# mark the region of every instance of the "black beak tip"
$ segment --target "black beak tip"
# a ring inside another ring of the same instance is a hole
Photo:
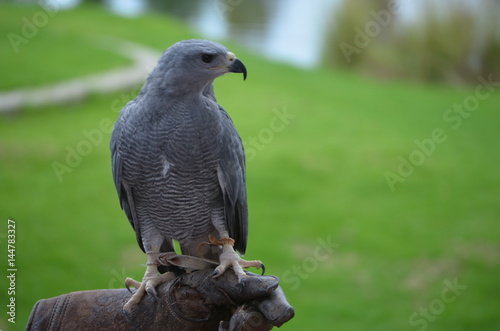
[[[243,73],[243,79],[246,80],[247,75],[247,71],[245,66],[242,61],[238,60],[240,59],[235,59],[233,63],[231,64],[230,69],[229,71],[235,73]]]

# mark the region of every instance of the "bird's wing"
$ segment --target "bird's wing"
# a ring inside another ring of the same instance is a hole
[[[248,229],[248,212],[246,186],[245,171],[245,157],[242,141],[231,119],[225,110],[219,105],[222,116],[222,125],[223,129],[222,142],[222,146],[218,168],[218,174],[219,182],[223,192],[225,215],[229,236],[235,240],[234,248],[242,254],[244,254],[246,249]]]
[[[141,249],[145,251],[142,241],[141,234],[136,212],[133,194],[131,186],[126,181],[122,175],[123,163],[119,150],[119,147],[124,124],[124,118],[125,108],[120,117],[116,123],[110,141],[110,146],[112,157],[112,168],[113,178],[120,202],[121,207],[127,216],[136,234],[136,238]],[[133,103],[131,102],[124,107],[132,107]]]

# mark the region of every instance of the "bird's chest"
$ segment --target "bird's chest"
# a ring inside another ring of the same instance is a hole
[[[153,113],[136,120],[131,119],[128,131],[123,137],[124,153],[129,155],[143,165],[143,170],[165,173],[174,171],[195,171],[203,169],[215,169],[220,155],[222,129],[220,113],[211,107],[196,105],[186,106],[180,105],[166,111]]]
[[[200,191],[200,194],[217,186],[217,168],[219,161],[221,147],[222,127],[219,110],[208,107],[178,105],[175,109],[162,112],[157,112],[138,118],[129,118],[126,130],[122,135],[121,154],[124,161],[123,168],[123,176],[132,182],[140,189],[148,190],[152,187],[155,192],[167,191],[171,194],[180,194],[185,191],[194,192]],[[203,189],[197,189],[201,185]]]
[[[182,167],[207,166],[217,163],[221,142],[221,125],[219,115],[214,111],[210,109],[198,109],[196,110],[186,111],[166,117],[160,125],[166,127],[167,133],[164,139],[158,141],[159,147],[169,161]]]

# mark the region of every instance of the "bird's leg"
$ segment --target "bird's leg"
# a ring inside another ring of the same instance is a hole
[[[141,283],[131,278],[126,278],[125,283],[127,288],[131,286],[135,287],[137,290],[127,302],[123,308],[126,313],[130,313],[134,306],[138,305],[138,304],[146,292],[156,298],[157,293],[156,292],[155,287],[161,284],[169,281],[176,277],[174,275],[172,272],[167,272],[163,274],[158,274],[158,265],[160,264],[158,259],[161,253],[157,253],[147,252],[148,260],[146,270]]]
[[[214,270],[213,274],[213,278],[216,278],[223,274],[228,267],[232,267],[240,283],[247,276],[244,272],[242,268],[254,267],[259,269],[262,268],[264,274],[265,268],[264,264],[258,260],[250,261],[244,260],[235,252],[233,248],[234,244],[234,240],[230,238],[221,238],[217,243],[223,246],[222,252],[219,257],[220,263],[218,267]]]

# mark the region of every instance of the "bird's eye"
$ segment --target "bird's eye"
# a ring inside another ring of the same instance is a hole
[[[214,57],[214,55],[212,54],[202,54],[202,61],[206,63],[208,63],[212,62],[212,61]]]

